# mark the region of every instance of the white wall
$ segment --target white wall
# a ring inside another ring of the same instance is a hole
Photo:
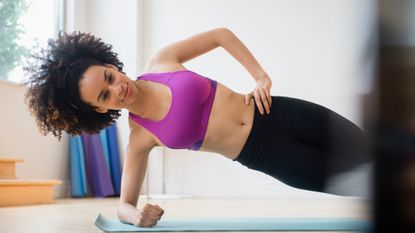
[[[4,81],[0,81],[0,105],[2,109],[0,124],[0,157],[7,157],[20,158],[24,159],[24,163],[18,163],[16,167],[16,174],[19,179],[59,179],[63,181],[63,185],[55,188],[55,196],[66,196],[68,192],[69,169],[68,148],[68,141],[65,134],[60,141],[51,135],[45,136],[41,135],[37,129],[34,117],[31,116],[24,102],[24,95],[26,91],[26,87]]]

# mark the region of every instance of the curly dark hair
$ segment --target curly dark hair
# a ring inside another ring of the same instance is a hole
[[[110,110],[105,113],[100,113],[96,111],[94,106],[81,100],[79,88],[79,83],[84,73],[90,66],[111,64],[117,67],[120,72],[122,72],[123,64],[117,57],[116,53],[112,51],[112,46],[103,42],[98,38],[88,33],[75,32],[71,34],[61,32],[56,40],[49,40],[47,48],[43,49],[39,55],[33,56],[36,62],[26,68],[30,77],[28,82],[29,88],[26,93],[25,100],[33,116],[35,116],[40,132],[45,135],[51,133],[60,140],[63,130],[69,134],[76,135],[83,133],[97,133],[102,129],[113,123],[120,115],[120,110]]]

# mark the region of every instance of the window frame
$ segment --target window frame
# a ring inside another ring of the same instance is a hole
[[[65,16],[66,6],[66,0],[54,0],[55,9],[54,10],[54,20],[55,18],[54,26],[54,30],[53,34],[51,38],[57,38],[60,32],[65,30],[65,22],[66,14]],[[6,78],[8,79],[0,79],[0,83],[1,82],[11,85],[19,85],[17,86],[26,85],[24,84],[27,80],[26,79],[22,80],[15,80],[9,77]],[[37,0],[33,0],[31,1],[35,1]]]

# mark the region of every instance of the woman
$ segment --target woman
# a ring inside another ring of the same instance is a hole
[[[268,75],[240,40],[227,28],[219,28],[198,34],[164,47],[151,58],[143,74],[136,80],[131,80],[122,71],[123,65],[109,46],[90,34],[77,33],[61,35],[57,40],[49,42],[49,47],[39,59],[40,63],[32,69],[31,85],[27,94],[27,102],[43,134],[50,132],[59,138],[63,130],[70,134],[95,133],[112,123],[120,114],[120,109],[126,108],[130,113],[129,121],[130,131],[128,148],[124,160],[121,193],[118,215],[121,221],[147,227],[155,225],[164,212],[159,206],[148,204],[141,209],[135,208],[145,173],[150,151],[157,146],[215,152],[243,164],[252,169],[264,172],[294,187],[323,192],[327,179],[340,172],[350,169],[363,161],[362,132],[358,127],[335,113],[321,106],[297,99],[271,96],[270,91],[272,82]],[[235,92],[222,84],[187,70],[182,64],[217,47],[222,47],[245,67],[257,84],[252,92],[244,95]]]

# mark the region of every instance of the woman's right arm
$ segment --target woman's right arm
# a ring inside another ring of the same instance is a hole
[[[156,205],[146,204],[142,209],[137,209],[137,204],[139,195],[146,171],[148,158],[150,151],[156,146],[145,142],[146,141],[145,137],[137,137],[142,140],[135,144],[131,141],[132,138],[138,139],[135,136],[131,135],[129,144],[123,164],[123,171],[121,185],[121,192],[118,210],[118,217],[120,221],[136,225],[142,227],[149,227],[154,226],[164,213],[163,209]]]

